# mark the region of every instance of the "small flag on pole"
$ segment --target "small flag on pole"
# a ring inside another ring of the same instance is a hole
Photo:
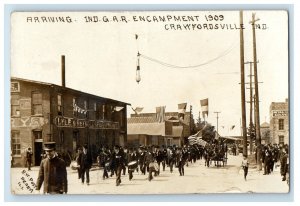
[[[187,103],[180,103],[182,104],[178,104],[178,113],[182,113],[185,114]]]
[[[200,100],[201,107],[202,111],[203,118],[205,118],[205,113],[208,117],[208,98],[206,99]]]
[[[164,122],[165,116],[165,110],[166,106],[159,106],[161,107],[156,107],[156,119],[159,123]]]

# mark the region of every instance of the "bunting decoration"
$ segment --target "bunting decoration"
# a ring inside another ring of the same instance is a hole
[[[73,99],[73,111],[83,114],[87,114],[88,110],[86,109],[84,109],[78,106],[76,103],[75,99]]]
[[[208,98],[206,99],[200,100],[201,107],[202,113],[203,118],[205,119],[205,114],[206,114],[208,118]]]
[[[124,107],[120,106],[115,106],[114,109],[114,111],[118,111],[117,112],[121,111]]]
[[[135,109],[131,107],[132,109],[135,113],[136,115],[137,113],[137,115],[141,113],[143,109],[143,107],[136,107]]]

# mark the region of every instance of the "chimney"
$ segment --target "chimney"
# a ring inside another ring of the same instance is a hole
[[[65,57],[63,54],[61,57],[61,71],[62,75],[61,73],[62,81],[62,87],[65,87]]]

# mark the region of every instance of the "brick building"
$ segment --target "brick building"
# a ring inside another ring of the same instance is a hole
[[[41,160],[41,154],[43,150],[43,142],[51,141],[55,141],[57,146],[57,151],[62,154],[68,154],[69,158],[73,156],[79,146],[87,143],[93,152],[96,152],[97,148],[103,145],[112,146],[115,144],[126,145],[127,139],[127,120],[126,116],[128,104],[120,101],[97,96],[79,91],[63,86],[12,77],[11,80],[11,151],[13,166],[25,166],[25,153],[27,148],[31,147],[33,151],[33,165],[39,165]]]
[[[272,102],[270,106],[270,143],[275,144],[273,143],[280,144],[289,144],[289,103],[287,98],[285,102]]]

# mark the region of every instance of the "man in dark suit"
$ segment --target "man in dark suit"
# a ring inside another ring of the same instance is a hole
[[[31,170],[32,158],[33,153],[32,152],[31,148],[29,147],[26,152],[26,164],[27,162],[28,171]]]
[[[121,182],[121,171],[125,165],[125,163],[124,154],[122,150],[120,150],[120,147],[116,145],[114,148],[114,152],[112,156],[112,163],[114,166],[115,171],[116,175],[116,186],[119,186]]]
[[[68,187],[67,174],[65,161],[58,157],[58,156],[56,152],[55,151],[55,142],[46,142],[48,143],[44,143],[44,150],[46,153],[46,158],[44,158],[41,162],[37,181],[36,186],[36,190],[39,191],[43,183],[44,185],[44,191],[42,191],[46,194],[61,194],[65,193],[66,194],[68,190]]]
[[[93,162],[92,161],[92,155],[88,148],[88,146],[86,143],[83,147],[83,150],[81,154],[79,155],[78,160],[78,165],[80,166],[81,180],[83,185],[85,180],[85,175],[86,177],[86,182],[88,186],[90,182],[89,171],[91,167]]]

